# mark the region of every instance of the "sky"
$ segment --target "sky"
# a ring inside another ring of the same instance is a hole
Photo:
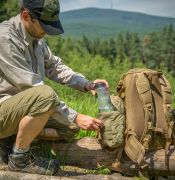
[[[114,9],[130,11],[136,12],[140,12],[153,15],[163,16],[170,17],[174,17],[175,19],[175,0],[60,0],[61,12],[67,11],[70,10],[85,8],[90,7],[94,7],[107,9],[111,8]]]

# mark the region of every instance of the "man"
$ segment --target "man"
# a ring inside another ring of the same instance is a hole
[[[16,133],[16,139],[12,151],[7,159],[8,163],[9,169],[13,171],[19,171],[42,174],[54,174],[59,166],[58,161],[39,158],[34,158],[31,154],[29,150],[31,143],[44,127],[54,127],[59,129],[59,121],[65,122],[67,121],[71,124],[75,123],[81,128],[88,130],[99,130],[103,125],[101,120],[79,113],[69,107],[62,101],[58,97],[51,87],[44,85],[43,80],[45,75],[50,79],[78,90],[83,91],[93,91],[94,87],[93,84],[80,74],[75,72],[65,65],[63,63],[59,57],[54,56],[49,48],[44,41],[43,38],[45,34],[54,35],[64,33],[59,18],[59,4],[58,0],[20,0],[20,5],[21,13],[7,21],[0,24],[0,150],[4,152],[0,154],[3,161],[6,154],[6,152],[2,150],[8,146],[3,143],[8,142],[8,138]],[[104,82],[108,86],[107,82],[104,80],[95,80],[94,83],[99,82]],[[52,120],[47,120],[52,117],[54,121]]]

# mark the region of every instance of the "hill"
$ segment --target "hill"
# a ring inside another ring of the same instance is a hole
[[[160,29],[170,23],[174,24],[175,26],[175,18],[160,17],[158,16],[149,15],[141,13],[130,12],[117,10],[107,9],[89,8],[85,8],[87,9],[74,10],[61,13],[61,18],[63,26],[65,31],[64,36],[70,36],[75,38],[79,38],[84,35],[91,38],[98,37],[106,39],[106,38],[115,37],[118,33],[123,32],[136,32],[142,35],[149,32],[161,30]]]

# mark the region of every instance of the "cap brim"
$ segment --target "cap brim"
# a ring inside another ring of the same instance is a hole
[[[60,20],[56,21],[47,21],[39,20],[40,24],[46,33],[46,34],[51,35],[58,35],[64,33],[63,27],[62,26]]]

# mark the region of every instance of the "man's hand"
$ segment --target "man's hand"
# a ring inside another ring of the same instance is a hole
[[[93,131],[98,130],[99,132],[100,128],[102,128],[104,126],[103,122],[100,120],[83,114],[78,114],[75,120],[75,123],[81,128],[85,130],[95,130]]]
[[[86,90],[91,92],[93,96],[94,95],[96,94],[95,87],[95,83],[102,83],[106,84],[107,90],[109,87],[109,85],[107,81],[103,79],[97,79],[92,82],[89,81],[86,85],[85,88]]]

